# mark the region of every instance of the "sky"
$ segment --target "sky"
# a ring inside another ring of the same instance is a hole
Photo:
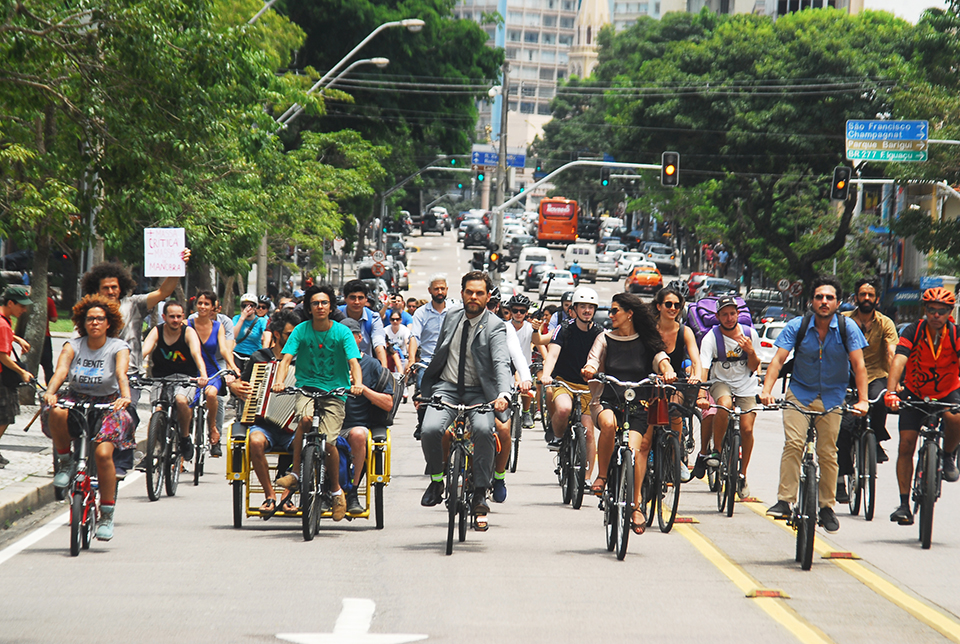
[[[913,23],[917,22],[922,12],[927,8],[933,6],[942,8],[946,8],[946,0],[864,0],[864,5],[866,9],[884,10],[906,19]]]

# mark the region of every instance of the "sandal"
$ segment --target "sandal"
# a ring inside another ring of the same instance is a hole
[[[488,530],[489,526],[487,520],[487,515],[474,515],[474,527],[475,531],[480,532],[484,532]]]
[[[599,497],[602,496],[605,486],[606,481],[606,477],[598,476],[594,481],[591,487],[591,493],[594,495]]]
[[[273,517],[277,510],[276,505],[276,500],[268,498],[264,502],[259,508],[260,516],[264,521],[268,520]]]
[[[646,526],[646,518],[642,509],[637,506],[633,506],[633,515],[631,518],[632,529],[635,534],[640,535],[644,534]],[[635,519],[635,515],[639,512],[641,515],[642,521],[638,523]]]
[[[280,512],[295,514],[298,510],[298,507],[290,500],[294,492],[291,490],[285,490],[280,501]]]

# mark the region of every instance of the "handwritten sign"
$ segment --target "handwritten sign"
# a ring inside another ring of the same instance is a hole
[[[185,273],[185,264],[180,256],[185,247],[185,232],[183,228],[145,228],[144,233],[144,276],[151,277],[163,277],[172,276],[183,277]]]

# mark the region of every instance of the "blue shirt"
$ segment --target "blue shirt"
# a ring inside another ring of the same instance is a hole
[[[421,360],[428,365],[433,356],[445,316],[450,307],[446,305],[442,312],[438,312],[434,307],[432,300],[415,311],[410,329],[412,334],[416,339],[421,352]]]
[[[233,319],[233,324],[235,328],[234,335],[238,341],[235,347],[235,351],[242,356],[248,356],[262,347],[262,336],[266,329],[266,318],[256,316],[252,319],[244,320],[242,324],[240,322],[240,316],[236,315]],[[241,342],[238,338],[244,338]]]
[[[360,350],[365,353],[372,354],[375,347],[386,347],[386,339],[383,322],[381,317],[365,306],[359,321],[363,338],[360,346]],[[339,310],[343,313],[345,320],[349,315],[346,309],[346,305],[340,305]]]
[[[776,338],[774,346],[788,350],[794,349],[794,363],[790,389],[801,404],[808,406],[818,397],[822,400],[824,407],[828,409],[842,403],[845,397],[850,372],[849,357],[841,339],[837,315],[833,315],[822,346],[815,325],[816,316],[812,316],[800,348],[795,346],[796,337],[803,319],[802,315],[791,319]],[[857,324],[846,324],[847,338],[847,347],[851,352],[869,345]]]

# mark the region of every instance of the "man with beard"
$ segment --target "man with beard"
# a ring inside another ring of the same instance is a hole
[[[472,270],[463,276],[461,293],[463,308],[452,312],[445,318],[432,360],[423,374],[421,396],[427,399],[439,396],[447,403],[469,405],[492,402],[494,410],[502,414],[508,407],[513,379],[509,369],[510,358],[507,347],[505,323],[486,308],[492,285],[486,273]],[[474,446],[473,459],[474,495],[471,504],[477,531],[486,531],[489,508],[486,503],[486,491],[493,481],[495,450],[494,425],[492,414],[471,412],[470,417]],[[443,500],[444,454],[442,438],[454,417],[453,410],[428,407],[423,422],[422,447],[431,481],[421,500],[422,506],[435,506]]]
[[[853,320],[862,331],[868,343],[863,352],[868,384],[868,396],[872,401],[885,389],[888,373],[893,362],[898,339],[895,323],[877,310],[879,287],[877,279],[861,278],[855,285],[854,296],[857,309],[843,314]],[[852,435],[857,421],[852,414],[844,413],[837,442],[839,470],[837,488],[837,501],[844,504],[850,500],[843,478],[854,473],[851,451]],[[890,438],[885,426],[887,415],[886,406],[881,402],[871,404],[870,415],[871,427],[877,439],[877,463],[887,462],[888,458],[881,444]]]
[[[431,277],[428,291],[431,297],[431,301],[415,310],[410,328],[411,333],[408,366],[408,370],[417,360],[417,351],[419,346],[420,352],[419,361],[428,365],[433,357],[439,337],[447,312],[446,301],[448,288],[445,274],[437,274]],[[419,441],[426,408],[418,405],[418,421],[414,436]],[[422,371],[417,376],[419,385],[422,378]]]
[[[786,400],[807,410],[821,412],[839,405],[845,400],[851,365],[855,376],[858,399],[853,406],[858,416],[869,412],[867,379],[862,350],[868,344],[858,326],[841,322],[836,314],[842,297],[842,287],[834,276],[819,276],[813,282],[812,312],[790,320],[775,340],[777,351],[767,370],[760,399],[765,406],[777,402],[771,393],[790,350],[794,350],[794,368]],[[793,407],[783,407],[783,420],[785,441],[781,459],[778,500],[765,514],[776,519],[787,519],[798,494],[801,462],[808,426],[807,418]],[[834,510],[838,466],[837,462],[836,441],[841,418],[839,412],[822,416],[816,423],[817,432],[816,447],[820,468],[819,491],[819,523],[829,534],[838,531],[840,526]]]

